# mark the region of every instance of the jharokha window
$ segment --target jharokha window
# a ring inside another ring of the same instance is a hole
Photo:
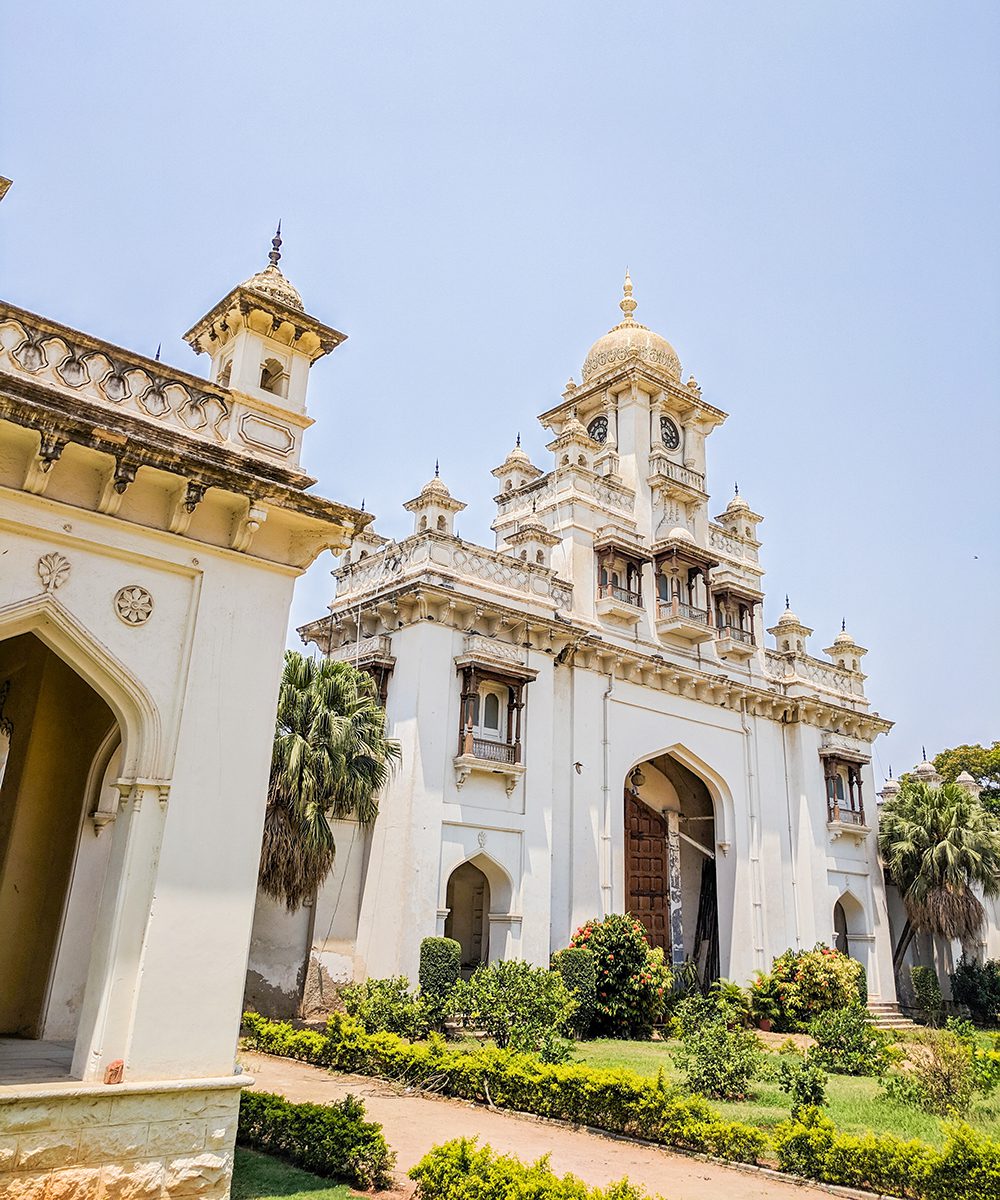
[[[467,665],[462,668],[462,690],[460,710],[459,755],[510,765],[520,765],[522,757],[522,720],[525,681],[506,676],[482,666]]]
[[[609,547],[598,551],[598,599],[612,599],[636,607],[642,607],[641,581],[642,577],[642,561],[615,548]]]
[[[865,821],[862,788],[861,768],[857,763],[845,761],[834,757],[825,757],[824,762],[825,782],[829,823],[863,825]]]

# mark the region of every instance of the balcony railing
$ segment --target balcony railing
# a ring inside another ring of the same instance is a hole
[[[637,608],[642,606],[641,594],[613,584],[600,584],[598,590],[598,599],[613,599]]]
[[[474,737],[471,740],[471,752],[473,756],[482,760],[506,764],[515,764],[517,760],[517,752],[518,748],[515,744]]]
[[[672,601],[659,600],[657,604],[657,613],[658,619],[663,620],[674,618],[679,618],[702,624],[709,624],[709,614],[707,610],[682,601],[675,596]]]
[[[673,462],[661,454],[653,454],[650,459],[650,468],[653,473],[664,476],[672,481],[694,490],[700,491],[704,490],[705,479],[704,475]]]
[[[865,826],[865,817],[863,809],[855,809],[836,802],[828,802],[828,819],[830,823],[861,826]]]
[[[746,645],[751,646],[755,645],[752,633],[734,625],[717,626],[717,636],[720,638],[729,638],[734,641]]]

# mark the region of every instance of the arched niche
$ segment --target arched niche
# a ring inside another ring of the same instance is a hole
[[[463,947],[463,969],[467,975],[478,963],[500,960],[510,956],[513,927],[521,920],[512,913],[514,889],[510,874],[486,852],[480,852],[456,864],[448,874],[443,884],[444,935],[454,937]]]

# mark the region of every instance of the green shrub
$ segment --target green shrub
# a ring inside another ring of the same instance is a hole
[[[247,1090],[241,1094],[237,1135],[238,1143],[285,1159],[321,1176],[343,1179],[360,1187],[381,1189],[392,1186],[391,1172],[395,1160],[377,1123],[366,1121],[363,1102],[351,1096],[332,1104],[292,1103],[274,1094]]]
[[[771,976],[780,1008],[775,1028],[783,1032],[802,1030],[811,1019],[825,1012],[858,1004],[863,967],[857,961],[821,943],[809,951],[787,951],[773,961]]]
[[[501,960],[494,963],[480,965],[467,982],[455,987],[453,1008],[486,1030],[501,1050],[509,1046],[522,1051],[536,1050],[544,1043],[551,1047],[552,1035],[558,1035],[576,1011],[577,1002],[568,991],[559,973],[535,967],[522,960]]]
[[[933,967],[925,966],[911,966],[910,974],[916,1005],[923,1013],[928,1022],[935,1025],[939,1022],[942,1006],[942,997],[939,979]]]
[[[1000,1014],[1000,960],[991,960],[981,964],[963,955],[950,979],[953,1000],[958,1004],[966,1005],[970,1010],[973,1020],[982,1025],[995,1025]]]
[[[807,1108],[821,1109],[827,1103],[826,1088],[828,1077],[815,1060],[811,1052],[801,1055],[782,1055],[776,1075],[779,1088],[791,1097],[791,1115],[794,1120]]]
[[[717,1016],[690,1031],[672,1055],[684,1072],[690,1089],[713,1100],[738,1101],[748,1098],[750,1084],[762,1065],[763,1051],[757,1036],[745,1027],[730,1027],[723,1018]]]
[[[891,1051],[892,1037],[885,1031],[876,1027],[866,1009],[857,1003],[841,1009],[825,1012],[818,1016],[810,1023],[809,1031],[816,1043],[811,1053],[814,1063],[832,1072],[858,1076],[877,1076],[883,1074],[898,1056]]]
[[[436,1022],[440,1021],[445,1014],[451,993],[460,976],[461,958],[461,945],[456,939],[441,937],[426,937],[420,942],[419,983],[420,992]]]
[[[578,929],[571,940],[571,947],[589,949],[594,957],[597,993],[591,1030],[593,1035],[620,1038],[649,1037],[655,1023],[662,1017],[672,982],[671,972],[664,962],[662,949],[651,949],[641,923],[629,914],[611,914],[602,921],[592,919]]]
[[[560,975],[566,987],[576,1000],[578,1007],[569,1022],[569,1028],[575,1036],[582,1039],[587,1037],[593,1020],[596,995],[596,969],[593,955],[589,949],[568,947],[552,956],[552,966]]]
[[[1000,1197],[1000,1143],[965,1126],[951,1127],[942,1152],[917,1141],[907,1141],[891,1135],[850,1135],[837,1132],[833,1124],[816,1109],[806,1109],[795,1121],[779,1126],[774,1138],[780,1169],[822,1183],[857,1188],[913,1200],[994,1200]]]
[[[950,1031],[924,1029],[910,1036],[907,1043],[909,1062],[907,1071],[891,1078],[886,1085],[886,1095],[900,1103],[911,1105],[940,1116],[963,1116],[970,1108],[976,1087],[976,1074],[974,1065],[975,1045]]]
[[[696,1033],[698,1029],[708,1023],[719,1021],[731,1028],[747,1028],[751,1019],[751,999],[748,993],[730,981],[723,979],[712,984],[707,995],[697,992],[689,992],[674,1004],[671,1013],[671,1024],[676,1035],[683,1038]]]
[[[417,1182],[417,1195],[423,1200],[645,1200],[645,1192],[624,1179],[605,1188],[591,1188],[573,1175],[558,1176],[549,1168],[547,1156],[529,1165],[513,1157],[496,1154],[488,1145],[477,1149],[476,1140],[458,1139],[433,1148],[408,1173]]]
[[[341,998],[348,1013],[359,1020],[368,1033],[389,1032],[413,1039],[426,1036],[432,1020],[431,1010],[423,998],[410,993],[408,980],[402,976],[383,979],[368,979],[362,983],[347,985],[341,989]]]
[[[582,1125],[739,1161],[756,1162],[768,1145],[764,1133],[744,1123],[724,1121],[701,1096],[690,1096],[658,1079],[654,1080],[625,1071],[595,1069],[581,1065],[552,1065],[541,1062],[538,1057],[485,1046],[472,1052],[448,1045],[442,1038],[433,1034],[426,1044],[412,1044],[390,1033],[367,1034],[357,1021],[340,1012],[329,1018],[326,1035],[294,1030],[288,1023],[270,1021],[254,1013],[245,1013],[243,1027],[246,1046],[263,1052],[304,1059],[334,1069],[376,1076],[416,1086],[425,1085],[449,1096]]]

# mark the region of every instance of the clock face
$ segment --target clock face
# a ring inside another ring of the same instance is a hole
[[[606,442],[608,434],[608,418],[604,415],[600,415],[590,422],[587,428],[588,435],[594,440],[600,443]]]
[[[680,434],[676,425],[672,419],[666,416],[661,416],[660,420],[661,440],[668,449],[673,450],[677,449],[680,444]]]

